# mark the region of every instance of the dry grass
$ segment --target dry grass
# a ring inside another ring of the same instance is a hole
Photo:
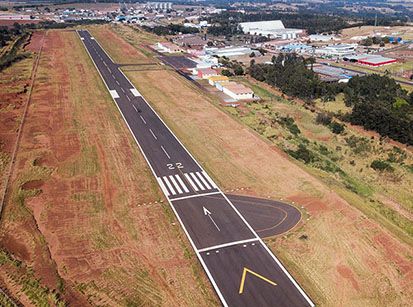
[[[371,26],[363,26],[361,27],[355,27],[351,28],[343,29],[342,34],[344,39],[349,39],[354,36],[374,36],[376,32],[381,34],[380,35],[398,36],[402,36],[404,39],[408,40],[413,39],[413,26],[407,26],[385,27],[381,26],[377,27]]]

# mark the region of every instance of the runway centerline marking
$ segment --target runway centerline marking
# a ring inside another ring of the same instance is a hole
[[[125,91],[122,87],[121,89],[124,94],[125,92]]]
[[[149,130],[154,138],[156,141],[157,139],[157,138],[153,131],[150,129]]]
[[[140,117],[144,124],[146,124],[146,123],[145,119],[141,116]]]
[[[162,145],[161,146],[162,151],[163,150],[165,154],[168,158],[169,159],[171,159],[170,155],[168,153]]]
[[[198,249],[198,252],[202,252],[209,251],[226,247],[228,247],[241,244],[258,241],[260,240],[257,238],[252,238],[250,239],[242,240],[230,242],[213,246],[208,247],[200,249]]]
[[[137,107],[136,109],[135,105],[132,105],[136,112],[138,112]]]
[[[126,98],[130,101],[132,100],[126,95]]]

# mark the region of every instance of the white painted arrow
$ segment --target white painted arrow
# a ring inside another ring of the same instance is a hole
[[[203,207],[204,215],[209,217],[212,222],[218,230],[219,232],[220,230],[220,229],[217,225],[215,221],[213,219],[211,215],[211,213],[207,208]]]

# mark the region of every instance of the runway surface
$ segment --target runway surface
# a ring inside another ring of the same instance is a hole
[[[239,211],[192,156],[132,84],[88,31],[78,31],[79,36],[103,80],[108,90],[126,123],[173,210],[216,292],[224,306],[314,306],[310,299],[263,242],[259,236]]]
[[[298,209],[288,204],[282,202],[266,199],[237,195],[227,195],[228,199],[232,202],[242,215],[261,238],[265,238],[285,233],[294,227],[301,219],[301,214]],[[209,197],[215,197],[213,194]]]

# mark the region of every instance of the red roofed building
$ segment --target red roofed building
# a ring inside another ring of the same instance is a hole
[[[202,68],[197,70],[197,76],[200,78],[205,79],[212,76],[216,76],[218,75],[217,71],[211,68]]]
[[[380,56],[368,57],[364,58],[360,58],[358,61],[358,63],[371,66],[376,66],[374,67],[390,64],[397,62],[397,59],[388,58],[378,55]]]

